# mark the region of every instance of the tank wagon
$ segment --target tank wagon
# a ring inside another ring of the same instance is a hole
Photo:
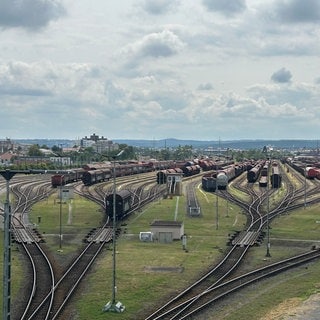
[[[277,166],[272,166],[272,173],[270,177],[270,180],[272,188],[279,188],[281,187],[282,177],[280,173],[279,167]]]
[[[231,166],[229,166],[222,170],[218,171],[217,178],[216,177],[217,188],[222,190],[227,188],[229,181],[230,181],[236,177],[236,175],[238,175],[236,171],[236,167],[233,165]]]
[[[131,209],[132,209],[132,195],[130,191],[125,189],[122,190],[118,191],[117,190],[115,197],[115,205],[116,221],[119,221],[123,219],[129,214]],[[113,213],[114,207],[113,205],[114,201],[114,194],[112,193],[107,195],[105,199],[106,207],[106,214],[112,221],[113,219],[114,211]]]
[[[220,190],[225,190],[227,188],[229,180],[227,172],[221,171],[219,172],[218,173],[216,179],[216,187]]]

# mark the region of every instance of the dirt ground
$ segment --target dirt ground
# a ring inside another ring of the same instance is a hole
[[[268,315],[258,320],[320,320],[320,294],[315,294],[305,301],[298,299],[291,299],[281,304],[275,309],[271,311]]]

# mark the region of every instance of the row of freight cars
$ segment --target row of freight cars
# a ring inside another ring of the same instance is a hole
[[[316,165],[317,164],[311,165],[308,163],[300,161],[297,161],[293,159],[288,158],[286,161],[289,165],[304,176],[309,179],[319,179],[320,181],[320,168],[314,165]]]
[[[179,174],[184,177],[189,177],[201,173],[199,172],[204,172],[221,169],[226,166],[231,164],[233,161],[227,161],[229,162],[223,161],[200,160],[194,159],[196,160],[179,163],[175,163],[175,167],[169,169],[159,170],[156,175],[156,179],[158,184],[165,184],[167,181],[167,176],[174,174]]]
[[[282,179],[279,168],[277,162],[273,162],[270,169],[270,161],[262,160],[254,162],[250,161],[248,162],[233,164],[225,167],[221,169],[208,174],[205,174],[202,179],[202,186],[204,190],[209,191],[214,191],[217,189],[226,189],[229,182],[233,179],[246,172],[247,178],[248,183],[253,183],[259,180],[259,185],[262,187],[266,187],[268,184],[269,169],[271,170],[270,179],[270,183],[273,188],[277,188],[281,187]]]
[[[257,181],[259,178],[259,186],[262,187],[266,187],[268,186],[268,182],[269,172],[270,174],[270,183],[272,188],[277,188],[281,187],[282,180],[282,176],[279,169],[278,162],[274,161],[271,164],[271,161],[267,160],[260,160],[255,167],[248,171],[247,175],[247,179],[249,183],[253,183]]]
[[[156,163],[154,161],[150,162],[132,162],[134,161],[126,163],[113,163],[109,162],[95,163],[86,164],[81,168],[70,169],[70,170],[64,172],[60,172],[56,174],[51,177],[51,181],[52,187],[56,187],[68,184],[73,182],[82,180],[84,185],[91,185],[100,182],[107,181],[113,177],[113,171],[115,171],[115,176],[117,177],[121,176],[134,175],[134,174],[150,172],[155,170],[155,168],[164,168],[173,164],[167,161],[160,161]]]
[[[66,185],[66,184],[82,180],[83,184],[88,186],[100,182],[107,181],[113,177],[113,170],[115,170],[116,177],[156,171],[161,171],[169,169],[172,170],[179,168],[185,176],[190,176],[196,174],[200,169],[204,171],[212,170],[215,167],[222,164],[221,160],[218,162],[208,159],[195,159],[192,161],[184,161],[162,160],[161,161],[153,160],[143,162],[133,161],[125,162],[119,163],[121,162],[114,163],[110,162],[90,163],[85,165],[81,168],[72,169],[52,175],[51,180],[52,187],[57,188],[55,187]]]
[[[241,174],[247,170],[247,165],[250,165],[248,164],[242,164],[238,163],[240,164],[232,164],[227,166],[208,174],[204,174],[202,178],[202,188],[207,191],[214,191],[217,189],[226,189],[229,182],[233,179],[237,177]]]

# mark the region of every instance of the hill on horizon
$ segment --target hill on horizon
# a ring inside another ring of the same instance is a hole
[[[126,144],[134,147],[147,148],[154,148],[158,149],[169,148],[175,148],[179,146],[191,145],[194,148],[204,149],[208,147],[226,149],[239,149],[243,150],[252,149],[260,149],[265,146],[269,146],[276,148],[293,150],[300,149],[319,149],[319,140],[301,140],[295,139],[279,140],[257,139],[229,140],[225,141],[219,140],[204,141],[198,140],[183,140],[172,138],[167,139],[156,140],[130,139],[114,139],[113,143]],[[25,144],[33,144],[46,145],[49,147],[62,145],[64,147],[71,147],[75,144],[75,140],[61,139],[16,139],[15,142]]]

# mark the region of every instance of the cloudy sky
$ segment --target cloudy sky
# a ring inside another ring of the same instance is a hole
[[[171,138],[201,140],[258,139],[320,139],[320,0],[122,0],[14,0],[0,0],[0,139],[41,138],[61,138],[74,139],[95,133],[111,139],[156,139]]]

